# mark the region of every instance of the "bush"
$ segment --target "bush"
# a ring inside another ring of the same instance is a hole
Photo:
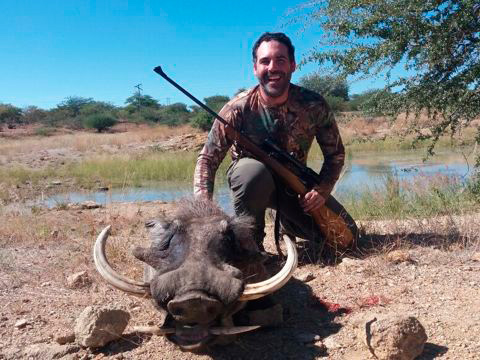
[[[348,102],[346,102],[343,98],[335,96],[325,95],[325,99],[333,112],[340,112],[348,110]]]
[[[45,136],[45,137],[53,135],[55,132],[55,128],[49,127],[40,127],[35,130],[35,135],[41,136]]]
[[[97,114],[86,117],[84,121],[84,126],[87,128],[91,128],[95,129],[99,132],[101,132],[115,125],[117,121],[116,120],[116,119],[106,114]]]
[[[203,112],[198,111],[192,118],[190,123],[193,127],[198,128],[204,131],[209,131],[214,121],[213,116],[207,113],[202,111]]]

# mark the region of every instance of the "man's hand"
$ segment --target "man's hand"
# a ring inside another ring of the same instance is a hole
[[[306,193],[304,197],[299,199],[300,200],[300,204],[305,212],[308,212],[319,209],[320,207],[324,205],[326,199],[315,190],[313,188],[312,190],[307,193]]]

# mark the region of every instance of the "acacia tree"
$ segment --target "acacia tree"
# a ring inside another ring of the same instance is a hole
[[[337,74],[345,76],[367,76],[384,74],[390,79],[391,71],[401,66],[407,70],[404,75],[390,81],[386,89],[396,96],[386,96],[378,102],[379,109],[394,114],[402,112],[417,114],[425,110],[433,121],[431,153],[436,142],[441,135],[449,131],[455,133],[462,124],[467,124],[480,114],[480,5],[476,0],[313,0],[301,8],[301,15],[292,21],[303,24],[307,18],[307,25],[320,26],[324,32],[319,46],[330,45],[320,50],[312,50],[303,62],[316,62]],[[480,142],[480,131],[476,141]],[[480,167],[480,157],[476,163]]]
[[[347,83],[345,79],[328,75],[322,75],[318,73],[314,73],[302,76],[299,80],[299,84],[304,87],[308,89],[316,92],[324,96],[331,96],[340,98],[345,101],[349,101],[349,88]]]
[[[215,118],[208,113],[199,107],[197,106],[192,106],[193,116],[192,114],[191,125],[206,131],[210,130]],[[204,101],[206,105],[216,112],[219,112],[224,105],[229,101],[229,97],[222,95],[217,95],[204,98]]]

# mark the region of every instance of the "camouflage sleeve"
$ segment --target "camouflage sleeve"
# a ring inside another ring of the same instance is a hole
[[[317,122],[316,138],[324,156],[324,162],[320,174],[322,181],[315,189],[325,198],[329,196],[334,186],[340,175],[345,159],[345,151],[336,121],[333,114],[328,107],[324,111],[322,121]]]
[[[215,120],[210,131],[206,142],[197,159],[194,175],[194,196],[206,196],[211,199],[213,195],[215,176],[216,172],[232,143],[226,136],[224,125],[217,120]],[[234,126],[235,113],[227,103],[218,114],[223,118]]]

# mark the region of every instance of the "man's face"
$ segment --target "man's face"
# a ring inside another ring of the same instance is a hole
[[[262,42],[258,48],[256,54],[257,56],[254,65],[254,73],[258,80],[265,94],[266,95],[273,98],[281,97],[287,93],[292,74],[295,70],[296,65],[294,60],[289,58],[287,47],[281,43],[274,40]]]

